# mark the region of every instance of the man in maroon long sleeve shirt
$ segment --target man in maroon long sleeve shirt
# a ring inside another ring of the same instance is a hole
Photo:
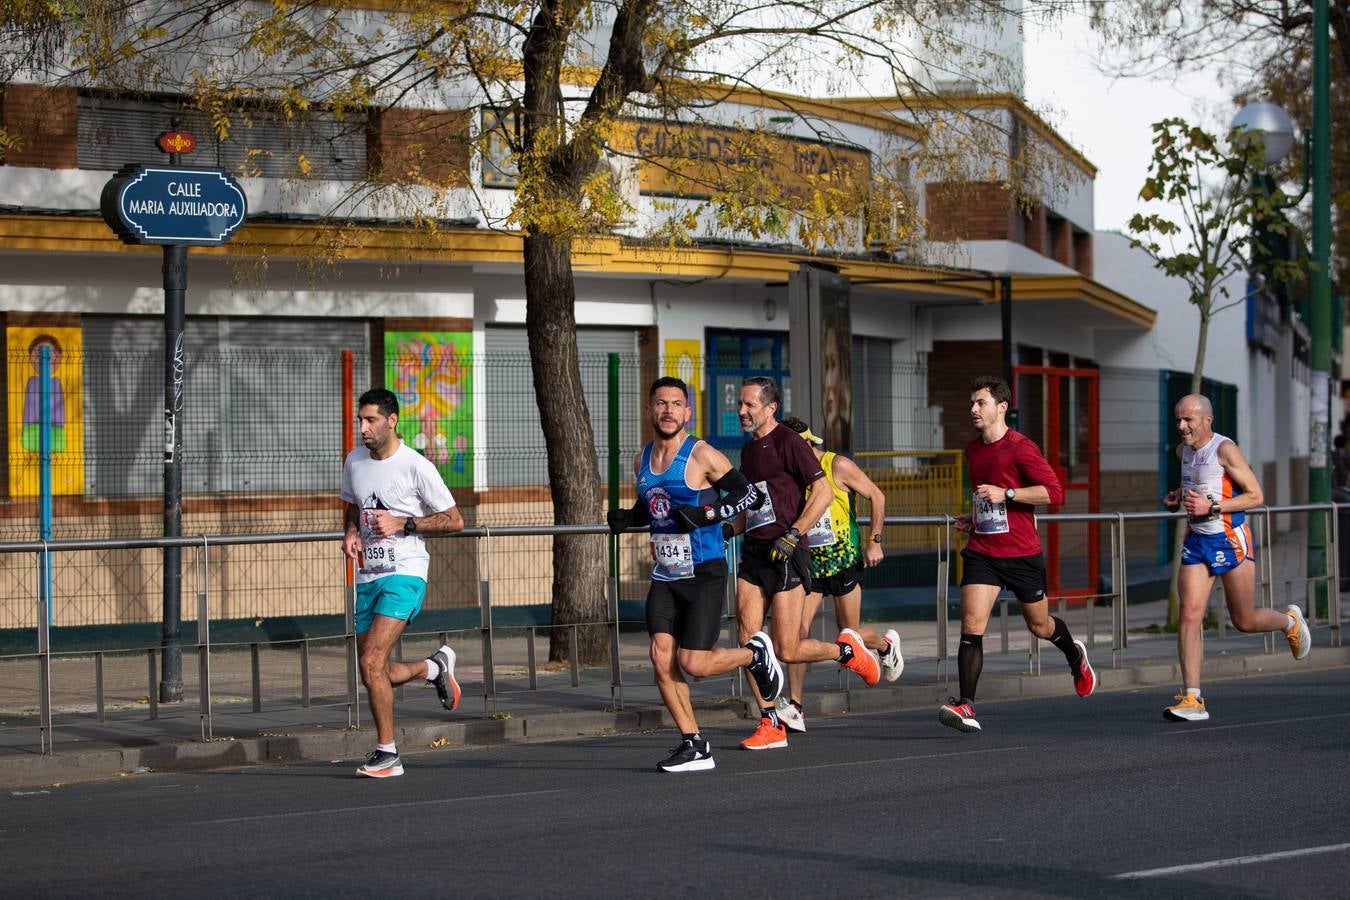
[[[964,732],[980,731],[973,704],[983,660],[982,639],[1000,590],[1012,590],[1030,633],[1059,647],[1070,666],[1078,696],[1087,697],[1097,684],[1082,641],[1074,640],[1064,621],[1048,614],[1046,569],[1033,508],[1038,505],[1058,505],[1064,500],[1061,484],[1034,441],[1007,427],[1006,414],[1012,397],[1008,384],[1000,378],[982,375],[971,383],[971,420],[978,435],[965,449],[973,492],[973,513],[957,516],[957,529],[972,534],[963,552],[964,570],[961,587],[962,630],[958,653],[960,695],[939,708],[940,722]]]

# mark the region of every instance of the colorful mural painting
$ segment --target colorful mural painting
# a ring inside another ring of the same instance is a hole
[[[8,435],[9,492],[11,497],[37,496],[40,484],[40,431],[43,415],[40,397],[40,351],[43,346],[50,347],[52,367],[48,410],[52,437],[52,490],[55,495],[82,494],[84,489],[82,362],[81,330],[77,327],[15,326],[7,328]]]
[[[473,487],[472,430],[472,334],[468,332],[417,332],[385,332],[386,385],[399,398],[400,412],[397,430],[401,438],[435,464],[450,487]]]
[[[680,378],[689,386],[691,395],[689,399],[693,411],[693,415],[687,427],[689,433],[701,436],[700,426],[701,395],[703,368],[701,356],[703,347],[698,340],[669,339],[665,340],[664,366],[663,374]]]

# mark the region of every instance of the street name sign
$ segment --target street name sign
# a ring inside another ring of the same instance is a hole
[[[247,213],[246,198],[238,183],[221,169],[196,167],[131,165],[123,168],[104,186],[101,199],[101,210],[104,220],[128,244],[191,245],[217,245],[225,243],[243,223]]]

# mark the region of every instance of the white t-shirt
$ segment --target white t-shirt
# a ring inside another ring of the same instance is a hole
[[[434,465],[423,456],[400,441],[398,449],[387,459],[373,459],[365,446],[357,447],[350,452],[344,464],[339,499],[355,504],[361,509],[360,532],[363,548],[356,578],[358,583],[366,583],[391,574],[402,574],[427,579],[429,557],[422,535],[401,533],[381,538],[370,530],[368,521],[373,511],[386,510],[399,517],[425,516],[455,507],[455,500]]]

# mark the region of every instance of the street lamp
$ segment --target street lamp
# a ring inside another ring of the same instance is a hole
[[[1240,141],[1246,132],[1263,140],[1265,164],[1269,167],[1284,159],[1294,144],[1293,122],[1287,112],[1277,104],[1263,101],[1250,104],[1242,108],[1232,120],[1231,128],[1238,133],[1236,137]]]

